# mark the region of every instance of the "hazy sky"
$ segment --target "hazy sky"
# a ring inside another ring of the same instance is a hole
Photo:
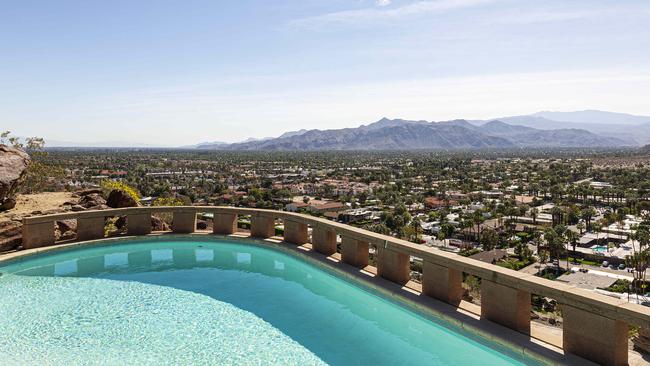
[[[250,0],[169,1],[15,0],[0,3],[0,128],[21,135],[76,142],[125,141],[178,146],[204,141],[236,141],[248,137],[276,136],[291,129],[351,127],[375,121],[382,117],[436,120],[459,118],[484,118],[530,113],[540,110],[568,110],[597,109],[650,115],[650,0],[627,1],[454,0]]]

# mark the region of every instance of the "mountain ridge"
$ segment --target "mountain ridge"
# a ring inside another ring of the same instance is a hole
[[[316,129],[284,133],[280,137],[262,140],[241,142],[228,145],[210,146],[203,147],[209,149],[265,151],[364,150],[389,150],[434,149],[453,150],[466,149],[504,148],[549,147],[555,148],[572,147],[606,147],[625,146],[627,142],[618,138],[600,136],[582,129],[567,129],[545,130],[524,126],[509,124],[499,120],[493,120],[480,124],[473,124],[465,120],[457,120],[434,122],[419,120],[389,119],[384,117],[376,122],[354,128],[320,130]]]

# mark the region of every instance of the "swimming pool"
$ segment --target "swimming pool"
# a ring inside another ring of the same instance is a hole
[[[596,245],[598,246],[592,246],[591,248],[594,252],[601,253],[606,253],[608,251],[608,247],[606,246]]]
[[[52,364],[56,365],[93,364],[175,364],[410,365],[527,365],[534,361],[519,358],[441,322],[429,319],[292,255],[273,248],[225,240],[180,240],[134,241],[112,245],[90,246],[38,255],[0,267],[0,358],[4,364]]]

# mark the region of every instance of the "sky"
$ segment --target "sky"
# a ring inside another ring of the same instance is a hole
[[[644,0],[267,0],[155,0],[56,0],[0,0],[0,130],[10,130],[17,136],[41,136],[47,140],[80,143],[113,142],[141,143],[160,146],[179,146],[208,141],[236,142],[249,137],[277,136],[289,130],[355,127],[387,117],[422,120],[479,119],[531,113],[542,110],[562,111],[596,109],[650,116],[650,1]]]

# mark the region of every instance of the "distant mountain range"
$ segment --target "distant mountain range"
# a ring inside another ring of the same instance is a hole
[[[601,136],[614,137],[625,141],[627,145],[640,146],[650,143],[650,117],[646,116],[638,116],[621,113],[606,112],[593,110],[570,112],[540,112],[529,115],[497,118],[499,120],[511,124],[536,128],[546,130],[568,128],[585,130]],[[485,123],[490,120],[472,122]]]
[[[374,123],[353,128],[322,130],[310,130],[304,129],[286,132],[277,137],[252,138],[236,143],[213,141],[177,147],[183,149],[226,150],[358,150],[455,149],[508,148],[544,147],[558,148],[579,147],[608,147],[641,146],[650,144],[650,117],[593,110],[570,112],[556,112],[544,111],[528,115],[512,116],[483,120],[459,120],[436,122],[384,118]],[[77,143],[47,140],[47,147],[92,148],[106,147],[135,148],[165,148],[158,145],[115,141],[98,143]]]
[[[323,130],[303,130],[285,133],[278,137],[223,145],[202,144],[199,149],[284,151],[301,150],[361,150],[456,149],[511,148],[590,148],[637,146],[650,142],[650,117],[642,117],[608,112],[584,111],[582,112],[540,112],[532,115],[508,117],[491,120],[468,121],[464,120],[445,121],[441,122],[417,121],[384,118],[374,123],[354,128]],[[648,128],[648,139],[643,138],[636,131],[644,128]],[[570,122],[554,120],[549,118],[567,118]],[[595,120],[600,114],[604,118]],[[584,119],[589,122],[575,122]],[[612,122],[618,127],[612,129]],[[632,129],[629,135],[624,132]]]
[[[583,110],[585,111],[563,112],[542,111],[531,115],[534,117],[541,117],[549,120],[588,124],[628,125],[637,125],[650,123],[650,117],[644,116],[638,116],[629,114],[594,110]]]

